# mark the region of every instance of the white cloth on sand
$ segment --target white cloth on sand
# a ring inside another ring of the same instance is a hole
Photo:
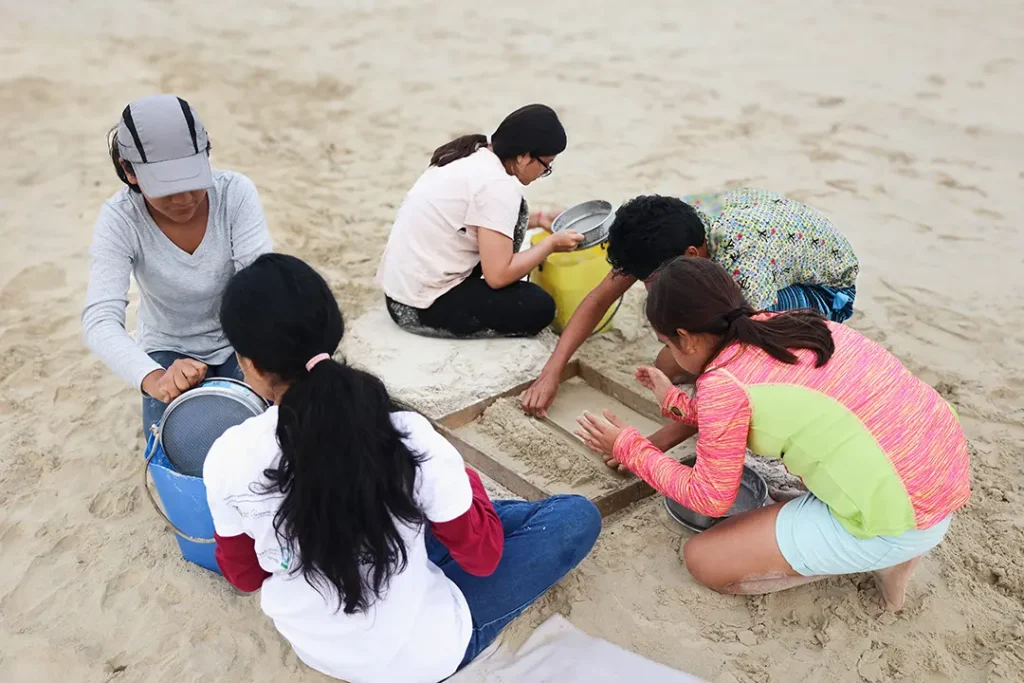
[[[646,683],[706,683],[700,679],[657,663],[605,641],[588,635],[574,626],[560,615],[554,615],[535,630],[522,646],[514,653],[504,646],[492,646],[460,672],[448,679],[448,683],[477,683],[483,681],[490,683],[616,683],[623,681],[642,681]]]

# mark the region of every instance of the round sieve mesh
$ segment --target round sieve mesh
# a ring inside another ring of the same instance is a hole
[[[212,394],[203,394],[182,402],[166,413],[161,429],[161,442],[168,459],[177,471],[188,476],[202,477],[203,465],[211,445],[228,429],[257,414],[253,409],[234,397]]]

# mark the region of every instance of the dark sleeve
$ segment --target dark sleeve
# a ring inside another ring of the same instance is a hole
[[[497,514],[478,474],[473,470],[466,468],[473,495],[471,506],[464,514],[450,521],[444,522],[430,522],[430,528],[434,535],[448,550],[451,555],[463,570],[474,576],[488,576],[494,572],[500,561],[503,551],[504,533],[501,521]]]
[[[261,588],[263,581],[271,575],[260,566],[255,549],[255,540],[246,534],[235,536],[225,537],[215,534],[216,545],[215,556],[218,565],[227,581],[240,590],[246,592],[252,592]]]

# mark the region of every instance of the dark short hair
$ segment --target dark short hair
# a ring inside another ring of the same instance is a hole
[[[617,209],[615,218],[609,230],[608,260],[617,273],[645,281],[656,269],[673,258],[684,255],[689,247],[699,247],[706,243],[706,231],[702,219],[695,209],[678,198],[658,195],[641,195],[624,203]]]

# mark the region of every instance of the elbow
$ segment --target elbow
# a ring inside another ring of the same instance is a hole
[[[706,516],[717,518],[723,517],[733,505],[734,499],[727,501],[707,501],[698,506],[693,507],[695,511]]]
[[[497,569],[500,563],[503,554],[503,550],[500,546],[496,551],[489,553],[485,558],[479,558],[470,566],[466,567],[462,567],[466,573],[476,577],[483,578],[491,576]]]
[[[489,274],[485,269],[484,276],[484,280],[489,287],[493,289],[501,289],[507,287],[511,282],[506,274]]]
[[[252,593],[262,589],[263,577],[250,579],[238,577],[229,578],[225,577],[231,585],[241,592],[246,593]]]

